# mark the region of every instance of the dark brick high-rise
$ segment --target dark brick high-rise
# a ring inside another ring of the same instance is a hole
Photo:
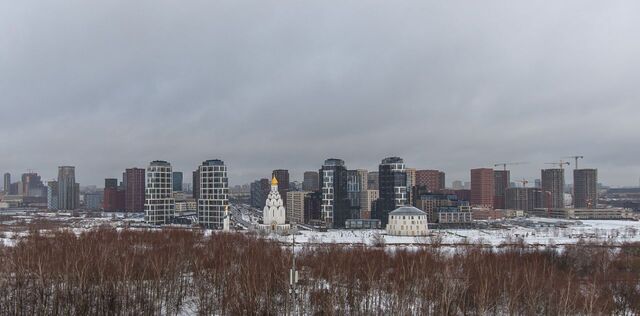
[[[473,206],[477,206],[489,208],[492,208],[495,194],[494,177],[494,170],[489,168],[471,169],[471,199],[470,204]]]
[[[509,189],[510,183],[510,170],[494,170],[494,209],[506,209],[506,191],[508,187]]]
[[[549,201],[545,201],[545,204],[550,205],[551,208],[564,208],[564,169],[560,168],[554,169],[543,169],[541,172],[541,180],[542,190],[550,193],[550,197]]]
[[[575,208],[596,208],[598,203],[597,180],[597,169],[576,169],[574,172],[574,204]]]
[[[250,186],[250,201],[252,206],[261,210],[265,207],[265,203],[271,188],[271,180],[264,178],[254,181]]]
[[[416,170],[416,181],[415,186],[425,186],[429,192],[438,192],[442,191],[445,187],[445,176],[444,172],[437,170]]]
[[[196,201],[199,199],[200,195],[200,174],[199,170],[196,170],[192,172],[192,183],[193,197]]]
[[[127,212],[144,212],[145,196],[145,169],[139,168],[131,168],[125,170],[125,179],[123,180],[126,184],[125,193],[125,208]]]
[[[320,184],[318,172],[314,171],[306,171],[308,172],[304,172],[304,178],[302,186],[302,190],[305,191],[309,191],[311,192],[320,190],[319,189],[319,184]]]

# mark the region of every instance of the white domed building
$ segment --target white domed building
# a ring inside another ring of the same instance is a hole
[[[272,181],[271,190],[266,201],[263,211],[263,223],[258,225],[258,228],[262,230],[276,232],[287,232],[290,230],[290,226],[286,220],[286,212],[283,201],[278,190],[278,180],[273,176]]]
[[[424,236],[428,234],[427,214],[419,209],[409,206],[402,206],[389,213],[388,224],[386,228],[388,235],[399,236]]]

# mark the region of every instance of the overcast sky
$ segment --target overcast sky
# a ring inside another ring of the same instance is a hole
[[[202,160],[220,158],[228,164],[231,185],[269,176],[272,169],[285,168],[292,172],[292,180],[301,179],[304,170],[317,170],[327,157],[344,158],[348,168],[374,169],[385,156],[401,156],[409,167],[441,169],[447,173],[447,182],[469,179],[469,169],[512,160],[531,163],[512,167],[512,178],[538,178],[545,163],[577,154],[586,156],[580,166],[599,168],[599,181],[612,185],[638,185],[640,170],[640,1],[626,1],[228,1],[26,1],[0,0],[0,172],[22,173],[31,168],[47,179],[55,177],[58,165],[75,165],[79,183],[102,185],[103,178],[119,176],[126,167],[145,167],[153,159],[169,160],[176,170],[190,173]]]

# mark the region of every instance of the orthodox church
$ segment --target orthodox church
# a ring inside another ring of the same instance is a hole
[[[271,186],[271,190],[266,201],[263,211],[263,223],[258,225],[258,228],[262,230],[274,232],[288,232],[290,229],[290,224],[286,224],[286,212],[284,204],[283,206],[283,201],[278,190],[278,180],[273,176]]]

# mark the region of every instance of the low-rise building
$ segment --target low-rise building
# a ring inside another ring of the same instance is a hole
[[[386,229],[388,235],[401,236],[425,236],[428,232],[428,227],[427,214],[424,212],[414,207],[406,206],[402,206],[389,213],[388,222]]]
[[[381,221],[376,219],[349,219],[345,221],[345,228],[348,229],[380,229],[381,227]]]
[[[523,210],[503,209],[499,209],[477,208],[472,209],[472,214],[473,220],[493,220],[507,218],[512,218],[523,217],[525,213]]]
[[[560,209],[549,209],[549,217],[558,218],[584,220],[594,220],[599,219],[603,220],[622,219],[633,219],[633,213],[630,209],[620,208],[597,208],[599,209],[591,208],[564,208]]]
[[[443,224],[450,224],[454,223],[458,224],[463,223],[473,223],[473,214],[469,205],[463,205],[455,207],[442,207],[438,208],[438,223]]]

